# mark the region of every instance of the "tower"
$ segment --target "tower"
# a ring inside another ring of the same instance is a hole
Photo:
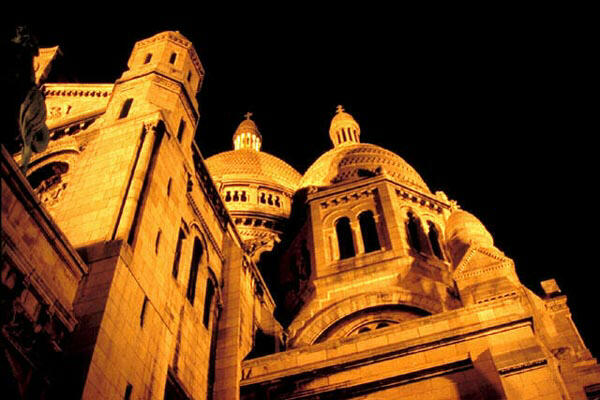
[[[240,269],[242,262],[239,242],[193,139],[199,115],[195,96],[201,85],[204,71],[192,44],[179,32],[163,32],[135,44],[128,62],[128,68],[114,84],[47,84],[44,88],[50,113],[51,142],[47,150],[32,160],[29,176],[34,188],[56,221],[89,268],[89,274],[81,280],[73,307],[78,326],[71,338],[68,359],[69,383],[63,390],[74,397],[93,398],[144,396],[186,396],[200,398],[212,393],[216,363],[216,336],[218,315],[222,304],[222,269],[233,262]]]

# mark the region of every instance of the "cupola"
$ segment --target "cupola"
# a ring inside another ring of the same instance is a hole
[[[249,112],[245,114],[246,119],[241,122],[233,135],[233,144],[235,150],[245,149],[249,149],[257,151],[260,151],[262,141],[262,137],[254,121],[249,118],[253,115]]]
[[[341,105],[338,104],[336,113],[331,122],[329,133],[335,148],[341,145],[360,143],[360,127],[359,125],[350,114],[346,113]]]

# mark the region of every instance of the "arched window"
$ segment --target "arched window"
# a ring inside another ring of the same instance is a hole
[[[372,211],[368,210],[359,214],[359,220],[360,228],[363,240],[365,251],[367,253],[378,250],[381,248],[377,232],[377,228]]]
[[[203,248],[200,240],[196,237],[194,240],[193,250],[189,277],[186,296],[193,306],[195,296],[196,284],[199,266],[200,261],[203,253]]]
[[[336,223],[336,233],[337,235],[340,259],[344,259],[349,258],[355,256],[355,252],[350,224],[350,220],[346,217],[344,217],[339,219]]]
[[[47,191],[62,181],[61,177],[68,171],[69,167],[67,163],[63,162],[53,162],[42,167],[31,174],[28,179],[35,192],[39,194]]]
[[[434,255],[438,258],[443,260],[444,259],[442,251],[440,244],[439,234],[437,229],[434,223],[430,221],[428,222],[429,228],[429,232],[428,236]]]
[[[408,216],[407,229],[407,234],[409,243],[411,247],[418,252],[422,252],[422,248],[420,240],[420,223],[418,218],[411,212],[406,215]]]
[[[208,328],[210,319],[210,313],[213,300],[215,292],[215,287],[213,281],[209,277],[207,280],[205,296],[204,302],[203,321],[204,328]]]
[[[185,238],[185,234],[182,227],[181,229],[180,227],[176,246],[174,261],[173,263],[172,274],[173,278],[177,279],[178,275],[180,258],[182,249],[183,241]]]

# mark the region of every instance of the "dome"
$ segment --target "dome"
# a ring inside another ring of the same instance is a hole
[[[455,210],[450,216],[446,224],[446,236],[449,241],[453,241],[457,240],[466,243],[475,243],[487,247],[491,247],[494,245],[493,238],[479,219],[470,213],[463,210]]]
[[[300,187],[315,186],[328,186],[340,180],[349,179],[362,176],[361,172],[374,173],[380,166],[391,177],[398,182],[421,191],[429,192],[428,187],[418,173],[405,161],[394,153],[376,145],[365,143],[355,143],[336,147],[321,155],[308,169],[300,182]]]
[[[280,186],[290,191],[295,191],[298,187],[301,176],[295,169],[285,162],[276,157],[261,151],[257,151],[250,149],[238,149],[217,154],[206,159],[205,162],[214,180],[222,182],[249,181],[253,180],[265,184]]]

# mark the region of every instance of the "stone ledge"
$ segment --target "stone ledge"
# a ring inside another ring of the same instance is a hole
[[[305,375],[325,375],[331,372],[354,368],[365,364],[387,359],[400,357],[410,354],[422,352],[443,346],[450,345],[478,337],[533,324],[530,314],[524,312],[519,314],[513,313],[493,318],[486,317],[482,322],[473,308],[478,307],[470,307],[470,314],[474,316],[473,321],[457,329],[450,328],[450,324],[435,323],[428,317],[387,328],[367,334],[358,335],[351,338],[322,343],[264,357],[242,363],[243,375],[241,386],[246,386],[295,376],[299,378]],[[353,346],[347,346],[347,354],[337,354],[333,357],[317,361],[312,357],[301,354],[315,353],[353,343],[362,342],[382,336],[387,336],[385,344],[354,353]],[[422,336],[415,322],[427,320],[433,328]],[[410,340],[397,333],[414,327],[414,336]],[[299,365],[300,358],[307,360],[307,364]],[[276,366],[273,370],[269,371],[269,366]]]

